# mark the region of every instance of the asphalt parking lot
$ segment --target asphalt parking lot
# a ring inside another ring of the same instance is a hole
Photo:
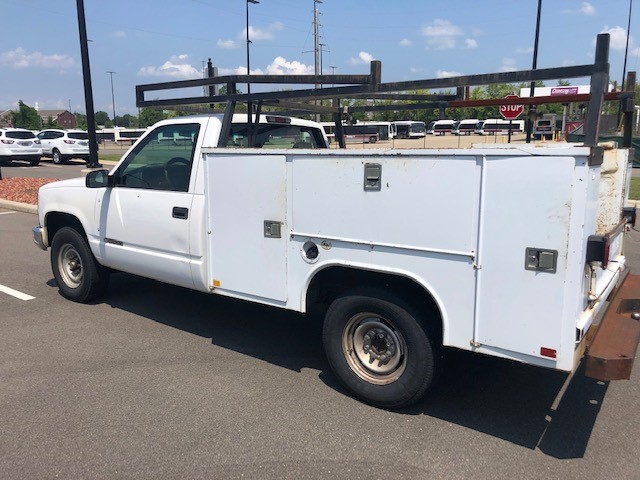
[[[37,221],[36,215],[0,209],[0,323],[3,333],[0,337],[0,471],[4,478],[335,478],[561,478],[637,478],[640,470],[640,369],[637,365],[631,380],[607,383],[587,379],[579,371],[569,383],[564,374],[463,352],[450,352],[447,369],[435,391],[416,406],[398,413],[367,407],[345,393],[334,378],[322,353],[320,321],[290,312],[194,292],[125,274],[114,274],[107,296],[92,305],[75,304],[60,297],[50,270],[48,254],[31,243],[31,228]],[[627,254],[634,273],[640,273],[640,231],[627,233]],[[45,164],[31,172],[51,171],[62,177],[78,175],[82,165],[68,165],[52,170]]]

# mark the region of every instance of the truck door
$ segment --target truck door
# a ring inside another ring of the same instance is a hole
[[[189,188],[194,155],[198,142],[201,125],[197,123],[177,123],[159,126],[147,135],[129,154],[113,174],[114,187],[104,190],[103,196],[98,198],[97,215],[99,219],[100,253],[104,264],[116,269],[179,285],[193,288],[190,266],[191,262],[189,247],[189,219],[193,196]]]
[[[269,155],[265,151],[265,155],[237,155],[205,154],[205,183],[209,237],[208,246],[209,260],[209,282],[220,292],[242,297],[255,297],[282,302],[286,301],[286,157],[282,155]]]

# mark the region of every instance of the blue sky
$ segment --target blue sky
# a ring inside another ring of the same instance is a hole
[[[368,74],[370,59],[382,61],[382,82],[527,69],[531,69],[536,17],[537,0],[480,0],[436,1],[325,0],[318,4],[324,73]],[[134,85],[201,77],[204,62],[210,57],[221,74],[246,73],[246,0],[85,0],[95,109],[113,113],[109,70],[117,72],[113,75],[116,114],[136,113]],[[43,109],[68,109],[85,112],[76,6],[75,0],[0,0],[3,39],[0,43],[0,110],[15,108],[19,99]],[[543,0],[537,68],[593,63],[595,37],[598,33],[611,32],[611,79],[621,82],[629,7],[629,0]],[[251,73],[314,73],[313,38],[313,0],[263,0],[250,6]],[[640,66],[640,4],[636,4],[632,16],[627,71],[637,71]]]

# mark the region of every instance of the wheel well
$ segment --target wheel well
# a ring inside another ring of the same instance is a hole
[[[364,287],[384,290],[406,303],[420,313],[425,320],[429,322],[429,327],[434,329],[434,333],[442,339],[443,329],[441,312],[433,296],[422,286],[410,278],[404,276],[345,267],[328,267],[317,273],[310,283],[306,296],[307,310],[323,314],[333,301],[341,295],[350,290]]]
[[[60,212],[52,212],[47,214],[45,221],[47,232],[49,246],[58,231],[64,227],[71,227],[75,229],[86,238],[86,233],[81,223],[78,218],[72,215]]]

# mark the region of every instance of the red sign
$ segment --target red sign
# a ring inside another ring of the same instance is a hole
[[[523,113],[524,109],[524,105],[510,104],[512,105],[501,105],[499,108],[500,113],[504,119],[508,120],[512,120],[516,119]],[[514,98],[520,98],[516,95],[507,95],[505,98],[507,99]]]

